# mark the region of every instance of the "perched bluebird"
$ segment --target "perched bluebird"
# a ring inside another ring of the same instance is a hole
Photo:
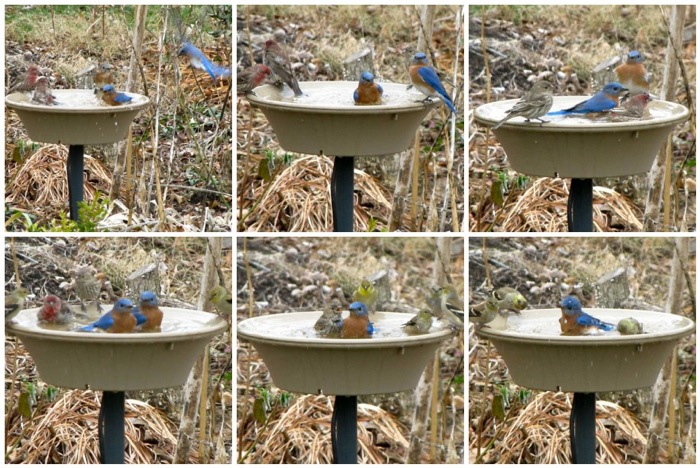
[[[546,115],[552,107],[553,101],[552,93],[553,87],[551,83],[543,80],[535,83],[532,87],[510,110],[506,111],[506,116],[495,125],[492,129],[494,130],[498,128],[505,122],[517,116],[524,117],[528,123],[532,119],[538,120],[542,123],[548,123],[541,118]]]
[[[318,334],[323,336],[332,335],[339,335],[342,327],[342,305],[338,299],[332,299],[329,305],[327,304],[322,313],[314,325],[314,329]]]
[[[483,302],[469,308],[469,321],[474,323],[482,327],[496,319],[499,310],[498,301],[495,297],[489,297]]]
[[[579,335],[595,333],[599,330],[606,331],[610,331],[615,330],[615,326],[597,319],[582,311],[580,303],[576,296],[570,295],[563,299],[560,305],[563,316],[559,319],[561,330],[563,335]]]
[[[412,335],[424,334],[428,333],[432,325],[432,321],[433,317],[430,311],[426,309],[422,309],[419,313],[410,319],[409,321],[402,325],[407,334]]]
[[[287,53],[283,49],[278,43],[271,39],[266,41],[264,51],[264,62],[272,71],[276,75],[294,91],[295,96],[301,96],[303,94],[296,79],[293,74]]]
[[[112,65],[105,63],[101,63],[97,68],[95,74],[94,83],[95,87],[101,89],[107,85],[113,85],[114,81],[111,73]]]
[[[101,291],[106,278],[103,274],[93,274],[94,268],[84,265],[77,268],[74,288],[77,296],[80,300],[82,311],[87,311],[86,303],[95,302],[98,312],[101,312],[102,310],[99,300]]]
[[[597,113],[608,111],[619,105],[619,96],[628,89],[624,87],[619,83],[612,82],[605,85],[602,90],[598,92],[589,99],[579,103],[567,109],[557,111],[548,113],[547,115],[561,115],[574,114]]]
[[[352,295],[353,302],[360,302],[366,305],[368,309],[374,310],[374,305],[378,298],[378,292],[374,286],[374,283],[367,280],[362,280],[359,286],[355,290]]]
[[[16,92],[27,92],[33,90],[35,86],[38,76],[39,70],[38,66],[34,65],[30,65],[26,73],[21,82],[18,83],[11,87],[7,94],[10,94]]]
[[[19,287],[9,294],[5,296],[5,323],[10,322],[23,308],[26,298],[28,294],[28,290],[22,287]]]
[[[237,73],[237,94],[246,94],[252,92],[253,89],[257,87],[270,76],[272,70],[267,66],[263,64],[256,64]]]
[[[226,287],[220,286],[216,286],[208,291],[208,300],[215,306],[219,313],[227,315],[232,315],[232,297],[231,293],[227,291]]]
[[[442,299],[441,297],[441,308],[444,315],[453,325],[459,328],[464,328],[464,302],[459,296],[455,287],[451,284],[447,284],[441,288]]]
[[[372,324],[369,320],[367,308],[362,302],[354,302],[349,306],[350,315],[342,322],[341,333],[341,338],[350,338],[354,339],[359,338],[368,338],[375,332]]]
[[[493,297],[498,301],[499,311],[512,311],[518,314],[527,307],[528,304],[526,299],[516,289],[509,287],[504,287],[497,289],[493,293]]]
[[[626,335],[643,334],[643,327],[641,323],[635,319],[631,317],[620,320],[617,325],[618,332],[622,335]]]
[[[155,293],[149,291],[145,291],[140,294],[139,301],[140,299],[139,306],[132,308],[132,314],[134,315],[141,314],[145,319],[145,323],[140,324],[140,330],[147,332],[155,332],[160,331],[163,317],[163,313],[158,306],[158,299]]]
[[[426,100],[430,100],[431,97],[437,97],[443,101],[450,109],[453,113],[457,113],[451,99],[445,90],[435,69],[428,64],[428,60],[425,53],[419,52],[414,55],[409,68],[409,76],[413,86],[423,94],[427,96]]]
[[[619,115],[639,118],[643,116],[647,105],[652,99],[649,93],[641,93],[628,98],[622,102],[619,109],[614,109],[614,112]]]
[[[118,333],[133,332],[136,326],[144,324],[147,320],[138,310],[135,312],[133,304],[129,299],[123,298],[116,301],[112,309],[103,315],[96,321],[88,325],[79,328],[78,331],[87,332],[91,332],[97,329],[106,331],[112,333]],[[132,320],[125,316],[128,311],[128,316],[133,317],[133,326],[131,326]]]
[[[32,94],[32,98],[31,102],[38,104],[47,105],[52,105],[57,104],[55,97],[51,94],[51,90],[49,86],[47,78],[42,76],[36,79],[35,88]]]
[[[47,295],[43,301],[43,305],[37,312],[38,323],[45,324],[66,324],[70,318],[71,314],[70,308],[62,303],[62,301],[56,295]]]
[[[178,51],[178,55],[184,55],[189,59],[191,67],[198,70],[207,72],[215,84],[219,78],[231,78],[231,69],[228,67],[223,67],[213,63],[207,58],[205,54],[192,44],[188,42],[185,42]]]
[[[642,63],[644,59],[640,52],[633,50],[628,53],[626,62],[620,65],[614,69],[618,82],[629,90],[632,96],[643,93],[649,92],[650,77]]]
[[[102,88],[102,100],[106,103],[110,105],[115,106],[130,102],[133,98],[123,93],[118,92],[114,89],[113,85],[107,85]]]
[[[366,71],[361,74],[358,87],[353,94],[353,98],[356,104],[380,104],[383,91],[382,87],[378,84],[374,83],[374,76],[369,72]]]

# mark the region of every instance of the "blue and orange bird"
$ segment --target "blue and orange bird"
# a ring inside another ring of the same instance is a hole
[[[380,104],[383,92],[383,88],[378,84],[374,82],[374,77],[372,73],[366,71],[361,74],[358,86],[353,94],[353,98],[356,104],[366,105],[369,104]]]
[[[343,320],[340,334],[341,338],[359,339],[360,338],[369,338],[374,332],[373,326],[369,319],[367,307],[362,302],[353,302],[349,307],[350,314],[347,318]]]
[[[606,112],[618,106],[620,96],[628,90],[618,82],[612,82],[605,85],[601,91],[597,92],[594,96],[567,109],[557,111],[548,113],[547,115],[561,115],[576,114],[599,113]]]
[[[146,332],[155,332],[160,331],[163,317],[163,313],[158,305],[158,299],[155,293],[149,291],[145,291],[140,294],[139,301],[140,299],[139,305],[132,310],[132,314],[136,316],[139,314],[145,317],[145,323],[140,325],[140,330]]]
[[[128,333],[133,332],[136,327],[145,323],[147,319],[138,310],[134,311],[134,305],[129,299],[123,298],[116,301],[112,309],[103,315],[96,321],[88,325],[81,327],[76,331],[89,332],[96,331],[96,329],[102,330],[111,333]]]
[[[431,97],[436,97],[442,100],[450,109],[453,113],[457,113],[451,99],[445,90],[435,69],[429,65],[427,57],[425,53],[419,52],[413,56],[409,70],[409,76],[413,86],[423,94],[427,96],[424,101],[429,101]]]
[[[542,80],[535,83],[531,89],[510,109],[506,112],[506,116],[495,125],[492,130],[498,129],[504,123],[510,119],[519,116],[524,117],[527,122],[531,120],[540,120],[540,125],[548,122],[542,119],[552,107],[553,101],[552,93],[553,85],[547,81]]]
[[[296,78],[294,76],[287,52],[274,40],[270,39],[266,41],[264,48],[264,55],[263,62],[272,70],[273,74],[289,86],[294,92],[295,96],[301,96],[303,93]]]
[[[71,319],[71,311],[67,304],[63,304],[60,298],[54,295],[48,295],[44,298],[42,307],[37,312],[38,323],[43,324],[65,324]]]
[[[130,102],[133,98],[124,93],[118,92],[115,90],[113,85],[107,85],[102,88],[102,100],[106,103],[110,105],[115,106]]]
[[[192,68],[202,71],[206,71],[212,79],[215,84],[218,80],[220,78],[230,79],[232,73],[231,68],[220,66],[211,62],[202,51],[192,44],[185,41],[178,51],[178,56],[186,56],[188,59]]]
[[[600,331],[612,331],[616,329],[615,325],[604,322],[584,312],[581,308],[580,302],[576,296],[570,295],[563,299],[560,305],[562,316],[559,320],[561,330],[563,335],[575,335],[573,336],[594,334]]]
[[[627,54],[626,62],[620,65],[614,69],[618,82],[623,86],[627,88],[632,96],[644,93],[648,93],[650,84],[650,77],[643,64],[644,58],[640,52],[633,50]]]
[[[112,70],[113,66],[108,63],[100,63],[96,69],[95,75],[94,82],[95,87],[101,89],[108,85],[113,85],[114,82],[111,70]]]

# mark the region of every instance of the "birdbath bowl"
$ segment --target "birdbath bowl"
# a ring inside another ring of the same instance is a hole
[[[537,121],[528,123],[521,117],[515,117],[493,131],[509,157],[509,162],[513,169],[521,173],[534,176],[585,179],[634,175],[648,172],[663,141],[677,124],[685,121],[689,115],[688,108],[676,103],[654,100],[648,104],[649,117],[633,120],[603,115],[593,119],[586,116],[545,116],[546,123],[540,126]],[[518,100],[505,100],[482,105],[475,110],[475,120],[487,126],[493,126],[506,115],[506,111],[512,108]],[[590,97],[584,96],[554,97],[553,110],[566,109]]]
[[[662,367],[678,340],[693,333],[695,328],[694,321],[679,315],[640,310],[602,309],[586,309],[586,312],[601,320],[614,324],[624,318],[633,317],[643,325],[644,334],[622,335],[615,331],[593,336],[562,336],[558,320],[561,316],[560,309],[525,310],[520,316],[509,317],[505,329],[483,328],[478,331],[478,335],[491,341],[502,356],[515,382],[520,386],[542,390],[587,393],[628,390],[653,386]]]
[[[442,341],[454,335],[451,330],[441,328],[434,324],[429,333],[424,335],[406,336],[400,327],[414,315],[404,313],[378,312],[371,317],[377,333],[370,339],[319,338],[312,327],[322,312],[296,312],[256,317],[241,321],[238,325],[238,337],[252,344],[265,362],[276,386],[289,391],[312,394],[339,395],[362,395],[405,391],[415,387],[425,367]]]
[[[223,332],[228,327],[227,322],[214,314],[195,310],[161,307],[164,314],[161,333],[132,333],[126,334],[92,333],[43,328],[37,325],[37,308],[24,310],[13,320],[17,323],[7,325],[7,331],[20,339],[34,360],[42,380],[50,384],[62,387],[111,391],[145,390],[179,386],[184,384],[195,361],[211,338]]]
[[[124,140],[128,135],[129,126],[139,112],[149,104],[149,99],[143,95],[131,93],[124,93],[134,98],[129,103],[118,106],[111,106],[101,102],[91,89],[58,89],[51,91],[59,105],[42,105],[30,103],[26,94],[14,93],[6,97],[6,106],[15,111],[26,128],[28,136],[33,140],[48,143],[71,145],[108,144]]]
[[[285,150],[308,154],[319,154],[343,156],[389,155],[404,151],[412,144],[416,130],[429,111],[441,101],[430,104],[416,102],[426,97],[413,90],[406,91],[406,84],[380,83],[384,90],[383,99],[384,103],[379,105],[355,105],[352,97],[358,82],[342,81],[313,82],[300,82],[304,95],[296,98],[291,92],[282,94],[278,88],[272,85],[265,85],[254,89],[255,95],[250,94],[246,97],[252,105],[262,110],[276,134],[280,144]]]

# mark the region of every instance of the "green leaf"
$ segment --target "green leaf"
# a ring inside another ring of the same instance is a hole
[[[269,183],[272,179],[268,160],[264,158],[265,159],[261,159],[258,169],[258,175],[259,177]]]
[[[492,414],[500,420],[505,420],[505,404],[503,395],[500,393],[495,393],[492,403]]]
[[[267,416],[264,408],[265,406],[264,400],[262,398],[258,398],[254,401],[253,410],[253,416],[260,424],[264,424]]]
[[[496,205],[500,207],[504,206],[504,194],[503,183],[499,178],[493,181],[491,186],[490,197],[492,202]]]
[[[27,419],[31,419],[32,412],[31,405],[31,397],[30,392],[26,391],[21,393],[19,398],[18,405],[18,411],[21,415]]]

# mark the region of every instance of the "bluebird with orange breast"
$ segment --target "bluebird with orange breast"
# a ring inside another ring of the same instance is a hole
[[[219,78],[225,78],[227,79],[231,77],[231,68],[220,66],[211,62],[202,51],[189,42],[185,42],[178,51],[179,56],[185,56],[189,59],[190,65],[193,68],[202,71],[206,71],[215,83],[217,82]]]
[[[362,302],[353,302],[349,308],[350,314],[347,318],[343,320],[340,334],[342,338],[349,338],[353,339],[368,338],[375,332],[373,326],[369,319],[367,308]]]
[[[124,93],[118,92],[114,89],[113,85],[107,85],[102,88],[102,100],[106,103],[110,105],[115,106],[130,102],[133,98]]]
[[[96,88],[102,89],[105,85],[113,85],[114,83],[113,77],[111,71],[113,67],[110,63],[100,63],[97,68],[95,74],[94,84]]]
[[[604,322],[584,312],[577,297],[572,294],[563,299],[560,305],[562,316],[559,320],[561,330],[563,335],[585,335],[598,333],[600,331],[611,331],[616,329],[615,325]]]
[[[264,49],[264,63],[271,69],[274,74],[291,88],[294,92],[295,96],[301,96],[303,93],[299,86],[297,79],[294,77],[287,52],[276,42],[272,38],[266,41]]]
[[[535,83],[531,89],[513,106],[510,110],[506,111],[506,116],[495,125],[491,130],[496,130],[504,123],[512,118],[520,116],[525,118],[528,123],[532,119],[540,120],[540,124],[548,122],[542,119],[552,107],[553,101],[552,92],[553,88],[552,84],[547,81],[542,80]]]
[[[96,321],[80,328],[77,331],[88,332],[96,331],[96,329],[106,331],[110,333],[122,333],[133,332],[136,327],[145,323],[147,319],[137,311],[134,311],[134,305],[129,299],[123,298],[116,301],[112,309],[103,315]]]
[[[269,77],[272,71],[269,67],[263,64],[256,64],[237,73],[237,94],[246,94],[252,92],[253,89],[257,87]]]
[[[457,113],[451,99],[445,90],[435,69],[429,65],[427,57],[425,53],[419,52],[413,56],[409,70],[409,76],[413,86],[423,94],[427,96],[424,101],[430,101],[431,97],[436,97],[442,100],[450,109],[453,113]]]
[[[629,52],[625,63],[620,65],[614,69],[618,82],[628,89],[632,96],[639,94],[648,92],[650,84],[650,77],[643,64],[644,58],[640,52],[634,50]]]
[[[37,312],[38,323],[43,324],[66,324],[70,319],[71,313],[70,308],[62,303],[61,299],[54,295],[48,295],[44,298],[42,307]]]
[[[33,90],[35,86],[38,76],[39,70],[38,66],[34,65],[30,65],[21,82],[14,85],[8,92],[8,94],[15,92],[25,92]]]
[[[358,87],[353,94],[353,98],[356,104],[380,104],[383,92],[383,88],[378,84],[374,82],[374,77],[372,73],[366,71],[361,74]]]
[[[145,318],[145,322],[140,326],[140,330],[146,332],[155,332],[160,331],[163,317],[163,313],[158,306],[158,299],[155,293],[149,291],[145,291],[140,294],[139,301],[140,299],[139,305],[132,310],[132,315],[140,314]]]
[[[548,113],[547,115],[559,115],[576,114],[599,113],[608,111],[618,106],[620,96],[628,89],[616,82],[612,82],[605,85],[601,91],[597,92],[594,96],[567,109],[557,111]]]

